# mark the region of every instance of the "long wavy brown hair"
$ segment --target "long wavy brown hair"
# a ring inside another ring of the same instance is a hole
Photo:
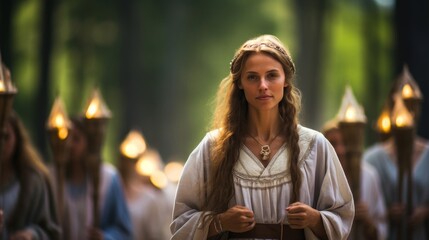
[[[291,193],[291,203],[299,200],[299,191],[301,184],[301,176],[298,167],[298,158],[300,151],[298,143],[299,137],[297,128],[298,124],[298,114],[300,110],[301,99],[299,90],[295,88],[293,84],[295,73],[295,67],[288,51],[276,36],[268,35],[263,35],[256,38],[246,41],[236,52],[230,66],[230,74],[221,81],[217,96],[217,104],[213,121],[213,128],[219,130],[219,133],[211,146],[211,161],[207,186],[208,191],[206,199],[203,206],[203,210],[215,213],[219,213],[227,210],[229,202],[234,195],[234,190],[232,174],[234,166],[238,160],[240,148],[245,138],[248,134],[248,105],[243,90],[239,89],[238,85],[241,79],[242,71],[243,67],[250,55],[260,52],[267,54],[282,64],[286,79],[287,85],[284,89],[284,95],[278,106],[280,116],[283,122],[282,134],[285,139],[290,159],[290,171],[293,187]]]
[[[30,173],[37,174],[45,180],[46,184],[50,185],[52,180],[49,173],[48,169],[39,152],[33,144],[26,128],[16,112],[12,112],[7,120],[11,126],[16,138],[15,148],[13,149],[11,161],[18,180],[19,180],[21,188],[18,198],[16,207],[8,225],[13,229],[16,221],[17,223],[22,215],[21,210],[25,208],[29,203],[30,204],[27,193],[29,188],[34,187],[31,177],[29,179]]]

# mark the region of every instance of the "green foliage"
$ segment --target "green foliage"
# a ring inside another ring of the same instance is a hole
[[[292,1],[270,0],[232,0],[204,1],[183,0],[179,1],[90,1],[60,1],[54,11],[54,27],[51,63],[50,107],[54,98],[59,95],[64,101],[70,115],[82,114],[87,99],[94,87],[100,87],[106,102],[114,115],[110,122],[103,154],[108,162],[115,162],[119,144],[126,131],[133,127],[141,129],[151,147],[158,149],[166,161],[173,155],[184,160],[209,129],[213,110],[213,101],[219,83],[228,73],[230,59],[243,41],[261,34],[275,34],[287,44],[294,58],[297,51],[296,18]],[[364,58],[365,48],[362,33],[363,10],[360,5],[346,2],[333,4],[325,20],[327,24],[325,57],[322,58],[324,79],[320,109],[325,109],[320,124],[336,114],[346,84],[350,84],[359,102],[368,97],[364,91],[369,87],[366,80]],[[39,66],[38,61],[40,32],[39,21],[42,1],[22,1],[14,15],[14,78],[19,89],[15,107],[25,115],[26,123],[32,128],[31,120],[38,110],[28,110],[27,105],[34,100]],[[391,48],[389,15],[385,11],[380,18],[379,44],[380,74],[384,87],[388,86],[390,67],[389,52]],[[375,105],[363,108],[379,107],[381,100]]]

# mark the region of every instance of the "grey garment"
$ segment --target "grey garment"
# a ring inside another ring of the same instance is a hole
[[[388,153],[383,144],[376,144],[367,149],[364,153],[363,157],[363,161],[367,162],[373,166],[377,171],[380,177],[380,180],[387,209],[388,209],[394,204],[398,202],[399,193],[398,186],[398,166]],[[427,206],[429,203],[429,176],[427,172],[429,168],[429,145],[427,145],[421,155],[413,170],[412,189],[413,196],[412,207],[415,208],[419,206]],[[426,240],[429,236],[427,228],[429,220],[426,218],[425,222],[420,223],[413,226],[413,237],[406,236],[404,239],[421,240]],[[388,234],[388,239],[393,240],[397,239],[397,237],[399,226],[389,225]],[[403,202],[406,203],[407,184],[404,184],[403,191]],[[403,232],[405,235],[405,222],[404,220]]]
[[[47,176],[45,176],[33,170],[27,169],[22,172],[20,176],[26,176],[19,180],[20,182],[20,189],[18,199],[9,219],[5,226],[9,235],[17,231],[28,229],[33,232],[35,239],[47,240],[52,239],[56,240],[61,239],[61,230],[58,221],[56,206],[50,181]]]
[[[13,181],[8,184],[4,188],[0,189],[0,207],[3,211],[3,221],[5,225],[8,223],[16,204],[16,200],[18,197],[20,189],[20,185],[18,180],[14,179]],[[8,228],[5,228],[1,230],[0,239],[7,239],[8,234],[7,229]]]

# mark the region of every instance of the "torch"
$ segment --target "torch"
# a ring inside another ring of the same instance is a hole
[[[93,226],[98,227],[100,222],[99,203],[100,169],[102,160],[101,159],[101,152],[106,130],[107,123],[111,116],[111,112],[106,106],[98,89],[95,88],[85,110],[85,117],[84,121],[86,133],[88,138],[88,159],[87,163],[88,169],[91,175],[93,191],[92,193],[93,209]]]
[[[421,103],[423,99],[420,89],[418,85],[413,78],[409,71],[407,66],[404,66],[402,73],[398,79],[397,84],[398,88],[396,92],[400,92],[404,103],[408,110],[413,116],[415,121],[417,121],[420,115],[421,107]],[[414,122],[414,125],[417,126],[417,122]]]
[[[411,166],[414,143],[414,123],[412,114],[406,108],[400,95],[395,96],[395,103],[392,115],[392,131],[395,143],[398,168],[398,201],[401,205],[403,202],[403,195],[404,177],[407,176],[407,188],[406,211],[405,222],[409,222],[407,221],[412,212],[412,171]],[[398,228],[398,240],[403,238],[402,224]],[[412,233],[408,228],[405,236],[410,237]]]
[[[355,201],[360,199],[360,166],[364,143],[364,130],[366,122],[366,117],[362,108],[357,102],[352,92],[351,88],[347,86],[342,102],[341,107],[337,116],[339,123],[339,128],[342,134],[346,150],[346,158],[348,169],[345,169]]]
[[[52,153],[56,176],[55,176],[57,184],[56,187],[57,193],[58,211],[60,222],[63,218],[64,204],[64,169],[69,148],[69,132],[71,128],[71,124],[64,107],[63,103],[59,97],[57,97],[54,102],[51,112],[46,125],[47,129],[48,137]]]
[[[337,116],[339,122],[338,126],[342,135],[345,147],[346,155],[345,157],[347,162],[345,171],[355,202],[360,200],[360,183],[361,161],[364,144],[364,134],[366,119],[363,109],[357,102],[353,94],[351,87],[347,85],[342,101],[340,109]],[[357,236],[358,232],[356,229],[358,226],[354,224],[353,234]]]

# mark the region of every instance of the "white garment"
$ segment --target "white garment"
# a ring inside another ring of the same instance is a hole
[[[157,195],[154,191],[156,190],[144,186],[140,184],[137,189],[134,189],[133,197],[128,196],[126,200],[129,209],[133,227],[133,239],[138,240],[147,240],[160,239],[164,240],[167,239],[163,237],[162,232],[159,228],[160,222],[160,214],[157,203]]]
[[[384,199],[381,188],[379,177],[377,171],[368,163],[362,160],[361,164],[360,187],[360,200],[368,205],[368,209],[369,215],[376,225],[379,240],[383,240],[387,238],[387,222],[386,209]],[[366,239],[364,236],[360,235],[359,239]]]
[[[354,207],[353,198],[344,173],[334,150],[322,134],[313,130],[299,126],[299,138],[300,153],[298,165],[302,175],[302,185],[300,191],[299,201],[308,205],[320,211],[323,223],[329,239],[346,239],[350,231],[354,215]],[[254,211],[256,223],[279,223],[284,219],[286,207],[290,204],[291,179],[289,171],[288,154],[284,145],[275,155],[266,168],[263,164],[244,146],[241,150],[238,162],[235,167],[233,173],[235,196],[230,203],[230,207],[237,204],[245,206]],[[173,214],[173,222],[170,227],[173,234],[172,240],[199,239],[207,239],[209,224],[201,226],[200,218],[203,213],[201,210],[204,197],[204,179],[209,179],[205,175],[210,164],[210,144],[216,136],[217,131],[212,131],[207,135],[190,155],[185,165],[178,187]],[[307,239],[317,239],[310,229],[304,229]]]

